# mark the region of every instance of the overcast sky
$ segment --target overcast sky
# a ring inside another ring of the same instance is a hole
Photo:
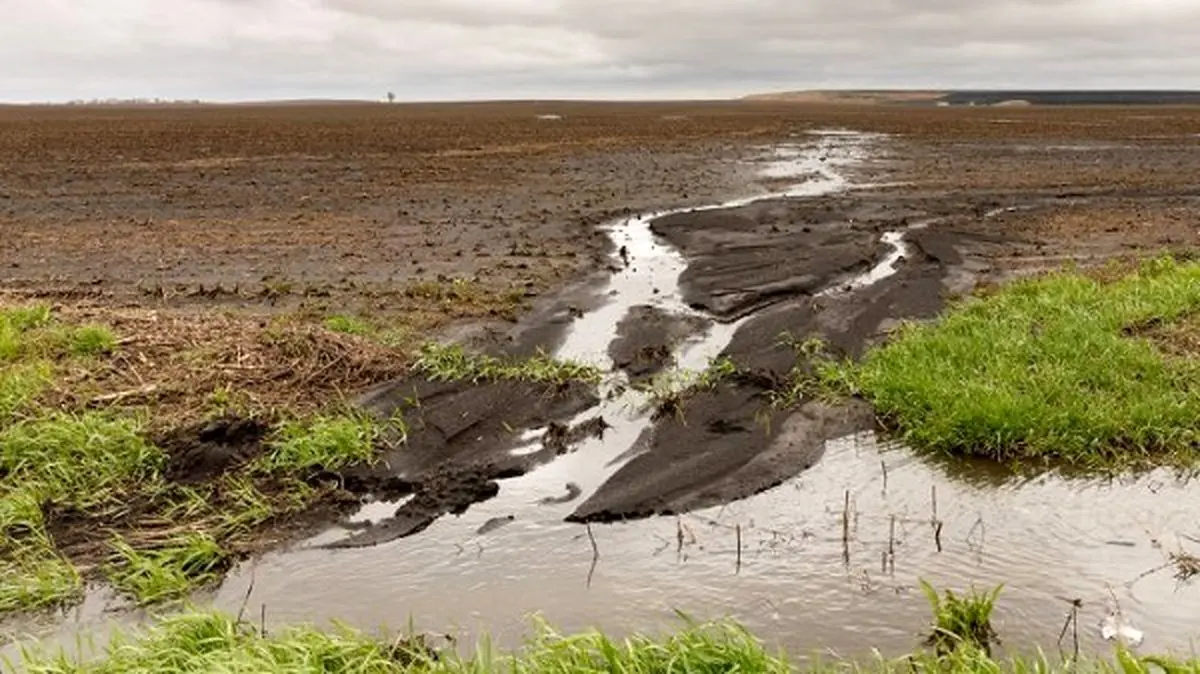
[[[111,97],[152,97],[221,100],[308,97],[382,98],[389,89],[404,100],[555,97],[675,98],[724,96],[778,89],[880,87],[995,88],[1200,88],[1200,0],[0,0],[0,101],[32,101]]]

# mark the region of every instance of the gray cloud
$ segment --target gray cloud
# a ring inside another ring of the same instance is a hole
[[[1193,0],[763,0],[214,0],[6,0],[0,34],[0,99],[59,100],[79,97],[138,96],[221,99],[305,96],[377,97],[389,89],[408,99],[445,98],[621,96],[638,97],[717,96],[779,88],[840,87],[1190,87],[1200,77],[1200,53],[1195,47],[1200,21],[1200,2]]]

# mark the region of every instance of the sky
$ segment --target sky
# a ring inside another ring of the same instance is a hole
[[[0,0],[0,101],[21,102],[103,98],[201,99],[214,101],[295,98],[382,98],[391,90],[399,100],[459,100],[509,98],[718,98],[775,90],[851,88],[1200,88],[1200,0]]]

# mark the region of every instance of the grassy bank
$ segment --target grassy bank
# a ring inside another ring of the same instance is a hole
[[[933,619],[928,648],[896,659],[877,658],[862,662],[812,661],[794,665],[785,654],[773,652],[742,627],[732,622],[688,623],[677,633],[656,637],[636,635],[620,640],[595,631],[566,636],[541,623],[524,647],[513,653],[498,652],[485,640],[466,659],[451,651],[437,651],[427,639],[415,635],[385,640],[346,628],[326,633],[307,626],[296,626],[268,635],[259,628],[222,613],[196,613],[173,617],[139,635],[120,635],[97,657],[85,652],[85,665],[67,656],[24,651],[21,661],[29,672],[45,674],[87,674],[239,672],[269,674],[274,672],[490,674],[619,672],[625,674],[839,672],[899,674],[918,672],[957,674],[1092,672],[1118,674],[1200,672],[1200,661],[1137,655],[1119,648],[1112,657],[1078,660],[1045,656],[1013,659],[992,658],[987,644],[991,630],[989,615],[996,592],[939,595],[930,588]]]
[[[427,345],[416,355],[389,342],[385,329],[339,316],[327,317],[319,326],[292,316],[270,320],[205,313],[185,315],[142,310],[0,305],[0,613],[65,605],[80,599],[87,581],[105,581],[138,605],[180,598],[198,587],[218,581],[235,562],[309,526],[303,516],[320,506],[335,509],[354,506],[359,495],[344,493],[338,472],[373,462],[383,442],[404,442],[405,419],[376,419],[353,409],[345,397],[365,388],[414,372],[432,379],[512,379],[562,385],[574,381],[597,382],[601,376],[597,369],[540,356],[522,361],[471,354],[458,347]]]
[[[1089,469],[1169,464],[1195,465],[1200,431],[1200,323],[1200,264],[1155,260],[1116,280],[1066,272],[1015,283],[956,305],[933,323],[907,325],[857,363],[826,363],[819,375],[824,386],[859,395],[872,403],[883,421],[897,431],[905,442],[918,449],[1036,463],[1058,462]]]
[[[373,459],[380,423],[349,412],[328,413],[276,406],[265,388],[232,389],[228,383],[201,378],[220,365],[200,352],[166,352],[125,346],[140,340],[159,345],[171,335],[121,334],[102,324],[61,320],[45,306],[0,308],[0,613],[69,604],[82,596],[85,581],[102,579],[137,603],[148,604],[183,596],[196,587],[218,580],[236,559],[255,550],[259,534],[285,517],[304,511],[336,488],[318,478],[319,474]],[[173,379],[196,387],[173,390],[163,397],[124,395],[122,378],[131,370],[152,383],[133,390],[161,393]],[[302,334],[278,332],[260,344],[263,350],[303,345]],[[242,349],[244,368],[253,354],[253,341]]]

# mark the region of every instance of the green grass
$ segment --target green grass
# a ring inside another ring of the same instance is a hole
[[[46,388],[52,381],[52,366],[47,361],[4,365],[0,365],[0,424],[10,421],[18,412],[27,408]]]
[[[484,381],[518,381],[561,384],[576,381],[598,384],[604,375],[598,367],[567,360],[556,360],[542,353],[527,359],[503,358],[467,352],[461,345],[446,345],[428,342],[421,348],[414,368],[434,380],[479,382]]]
[[[347,628],[326,634],[309,627],[296,627],[265,637],[253,627],[221,613],[198,613],[168,619],[139,638],[119,637],[107,649],[106,657],[80,666],[64,655],[50,656],[26,653],[24,658],[31,673],[181,673],[234,672],[259,673],[346,672],[391,673],[414,672],[444,673],[503,672],[510,674],[550,672],[581,674],[592,672],[621,672],[629,674],[746,672],[781,673],[789,671],[786,661],[767,652],[747,631],[733,624],[696,625],[661,640],[638,635],[621,641],[596,632],[564,637],[543,625],[525,649],[516,654],[498,654],[485,644],[475,658],[466,661],[448,653],[436,658],[425,648],[383,642]]]
[[[112,351],[118,342],[110,330],[99,326],[70,326],[57,323],[46,305],[0,309],[0,612],[46,608],[78,599],[82,591],[82,578],[72,564],[58,553],[45,526],[44,507],[76,510],[117,506],[132,484],[156,476],[164,457],[140,437],[135,423],[96,413],[75,414],[36,409],[36,400],[53,381],[57,361],[89,357]]]
[[[0,309],[0,612],[43,609],[68,604],[81,598],[84,578],[76,563],[94,577],[101,570],[116,589],[143,605],[173,599],[219,579],[234,559],[235,551],[251,549],[255,532],[270,521],[308,508],[328,489],[306,482],[318,469],[335,470],[374,459],[379,428],[369,417],[340,414],[312,416],[280,424],[261,458],[211,483],[189,486],[168,481],[163,474],[170,459],[146,437],[145,416],[112,411],[67,411],[40,404],[39,397],[62,373],[90,366],[90,359],[113,351],[119,343],[112,331],[102,326],[61,324],[46,306]],[[227,412],[238,407],[237,392],[227,388],[215,391],[208,402],[215,411]],[[65,534],[72,546],[59,551],[54,540]]]
[[[575,635],[561,635],[542,623],[524,648],[512,653],[497,652],[485,638],[471,658],[433,651],[418,637],[388,642],[345,627],[326,633],[309,626],[293,626],[269,635],[224,613],[200,612],[169,618],[140,634],[118,633],[99,658],[85,651],[83,663],[66,654],[22,650],[19,663],[30,674],[194,674],[222,672],[254,674],[357,673],[380,674],[725,674],[781,674],[788,672],[823,674],[1067,674],[1075,672],[1102,674],[1200,674],[1200,661],[1157,656],[1138,656],[1124,649],[1117,650],[1112,659],[1056,660],[1043,654],[998,661],[977,647],[965,646],[944,654],[921,652],[891,660],[879,656],[864,662],[817,660],[793,667],[785,656],[772,653],[746,630],[732,622],[686,625],[678,633],[657,638],[639,635],[619,640],[594,631]],[[7,662],[5,670],[16,672],[18,662]]]
[[[44,305],[0,309],[0,425],[29,406],[53,381],[54,360],[72,357],[88,357],[110,352],[116,348],[117,340],[111,331],[101,325],[67,326],[55,322],[49,307]]]
[[[997,587],[987,592],[980,592],[973,589],[961,595],[947,588],[942,595],[928,583],[922,580],[921,587],[929,602],[933,616],[933,628],[928,641],[942,655],[964,647],[989,653],[996,634],[991,622],[991,616],[1002,587]]]
[[[49,501],[81,510],[119,501],[133,488],[156,480],[166,456],[142,436],[137,422],[103,413],[91,412],[79,414],[56,412],[37,419],[20,421],[0,430],[0,496],[13,489],[30,490],[44,502]]]
[[[369,462],[376,456],[376,444],[381,430],[368,415],[319,417],[287,422],[281,426],[271,441],[271,449],[258,464],[258,468],[267,472],[282,472],[301,473],[315,469],[338,470],[348,465]]]
[[[4,494],[0,499],[0,613],[21,609],[38,609],[59,605],[78,598],[82,590],[82,579],[71,564],[59,556],[45,530],[43,513],[38,495],[33,490],[21,490]]]
[[[376,333],[376,328],[365,320],[354,316],[344,315],[333,315],[326,318],[323,322],[324,327],[329,330],[335,332],[360,336],[370,336]]]
[[[158,474],[166,456],[139,436],[136,423],[97,413],[80,414],[56,413],[34,420],[23,420],[0,429],[0,530],[6,541],[0,544],[0,611],[44,608],[76,599],[82,586],[78,572],[56,552],[45,526],[43,508],[57,508],[72,512],[90,513],[119,511],[128,498],[158,483]]]
[[[0,364],[43,358],[51,359],[67,355],[76,356],[94,356],[114,350],[118,341],[109,328],[97,325],[74,326],[61,324],[55,321],[49,307],[42,304],[30,307],[9,308],[0,310]]]
[[[375,456],[376,425],[368,417],[320,417],[283,424],[271,442],[270,450],[255,464],[214,484],[189,487],[167,483],[161,475],[167,456],[144,438],[136,421],[93,412],[84,414],[54,413],[0,427],[0,578],[0,611],[31,610],[63,604],[78,599],[81,588],[79,573],[57,552],[45,525],[46,508],[74,514],[100,526],[123,522],[129,514],[175,523],[189,532],[136,547],[119,539],[112,544],[113,556],[103,569],[114,588],[143,605],[176,598],[219,579],[231,562],[227,544],[252,534],[256,528],[278,516],[305,510],[322,492],[302,480],[315,469],[338,470],[352,464],[370,462]],[[258,480],[271,487],[269,494],[259,490]]]
[[[230,561],[228,553],[210,536],[204,533],[189,533],[149,550],[137,550],[121,539],[114,540],[112,545],[117,561],[106,569],[106,574],[115,589],[133,598],[142,606],[184,597],[195,588],[218,581],[229,567]]]
[[[1106,283],[1068,272],[1011,284],[989,296],[971,299],[954,306],[934,323],[905,325],[886,345],[870,351],[860,363],[827,364],[821,371],[822,384],[863,396],[904,441],[917,449],[1092,468],[1194,462],[1200,435],[1200,365],[1193,359],[1167,355],[1145,336],[1128,333],[1132,327],[1175,322],[1200,309],[1200,265],[1160,260],[1146,263],[1128,278]]]

